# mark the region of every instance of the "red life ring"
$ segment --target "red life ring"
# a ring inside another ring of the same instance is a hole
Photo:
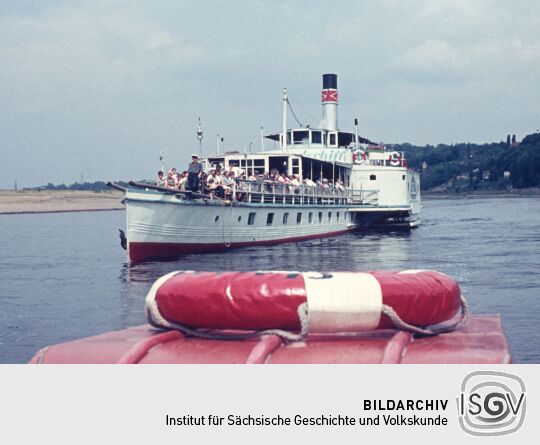
[[[321,332],[354,332],[395,327],[395,321],[382,308],[392,308],[401,320],[408,324],[421,327],[433,325],[449,320],[455,316],[462,303],[461,292],[458,284],[448,276],[438,272],[412,270],[399,272],[378,271],[364,272],[337,272],[317,273],[279,272],[173,272],[157,280],[149,291],[146,301],[146,310],[150,323],[160,328],[175,328],[179,325],[197,329],[246,330],[258,331],[272,329],[296,331],[301,330],[302,322],[299,318],[299,306],[306,305],[310,333]]]
[[[388,160],[392,166],[397,166],[401,165],[401,161],[402,159],[401,155],[397,152],[392,152],[394,153],[391,153]]]
[[[357,164],[361,164],[366,161],[367,157],[366,152],[362,150],[355,150],[357,151],[353,152],[353,163]]]

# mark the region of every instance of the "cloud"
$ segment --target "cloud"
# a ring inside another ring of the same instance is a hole
[[[540,72],[540,42],[525,43],[519,38],[511,38],[492,39],[464,44],[452,44],[446,41],[430,39],[398,56],[390,61],[389,66],[401,75],[404,80],[420,83],[428,81],[436,84],[448,82],[475,82],[481,80],[494,80],[506,76],[527,75]]]
[[[367,136],[384,140],[439,143],[454,139],[453,132],[469,140],[485,141],[497,137],[510,119],[515,133],[526,132],[528,127],[537,128],[536,116],[540,99],[540,34],[540,5],[535,0],[421,1],[383,0],[376,2],[343,1],[334,5],[308,0],[271,2],[242,0],[232,1],[163,0],[155,4],[136,0],[127,2],[100,0],[92,2],[59,0],[37,6],[23,1],[0,6],[0,151],[7,154],[0,164],[0,186],[13,184],[13,172],[19,172],[19,183],[77,180],[82,169],[86,177],[144,177],[161,149],[181,159],[192,152],[196,119],[201,116],[208,150],[214,146],[215,133],[223,134],[230,148],[245,147],[257,139],[260,125],[268,132],[280,129],[280,88],[287,86],[303,122],[317,122],[320,114],[320,74],[330,71],[339,73],[341,124],[360,116]],[[32,174],[23,178],[22,166]]]
[[[390,61],[390,66],[402,71],[407,74],[411,75],[417,81],[421,82],[429,79],[446,80],[451,77],[457,79],[462,79],[471,66],[468,56],[457,48],[453,46],[448,42],[435,39],[429,39],[420,45],[410,49],[403,54],[396,57]]]

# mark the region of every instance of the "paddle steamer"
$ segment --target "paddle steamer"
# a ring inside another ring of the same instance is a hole
[[[338,94],[336,74],[323,74],[322,119],[318,127],[288,128],[289,103],[286,90],[283,91],[283,124],[281,132],[265,136],[274,142],[276,149],[254,153],[230,152],[207,157],[201,160],[206,171],[213,165],[219,165],[226,171],[235,167],[253,180],[237,180],[228,199],[203,192],[197,193],[176,190],[157,190],[149,185],[132,183],[126,191],[127,219],[127,249],[131,261],[172,258],[188,253],[218,251],[236,247],[282,243],[336,235],[373,226],[411,228],[418,224],[421,205],[419,174],[408,168],[404,155],[358,135],[358,123],[355,119],[355,132],[341,131],[338,126]],[[283,173],[312,181],[317,185],[305,185],[293,186],[261,179],[264,172]],[[343,187],[327,187],[325,179],[331,184],[342,184]]]

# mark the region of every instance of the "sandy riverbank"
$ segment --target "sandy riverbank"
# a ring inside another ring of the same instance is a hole
[[[48,191],[0,191],[0,214],[43,213],[84,211],[109,210],[117,210],[126,208],[121,203],[123,193],[115,191],[96,192],[88,191]]]

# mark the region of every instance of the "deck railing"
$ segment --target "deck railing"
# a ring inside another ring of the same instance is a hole
[[[378,206],[378,194],[379,194],[378,190],[351,190],[352,203],[356,205]]]
[[[236,180],[232,193],[233,199],[239,202],[274,204],[311,205],[378,205],[378,191],[372,190],[353,190],[330,187],[326,188],[319,185],[314,186],[285,184],[272,182],[267,182],[243,180]]]

